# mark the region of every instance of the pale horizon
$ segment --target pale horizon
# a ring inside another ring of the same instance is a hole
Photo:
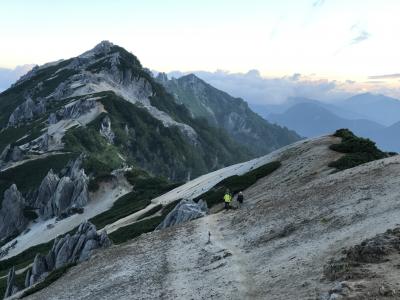
[[[136,55],[146,68],[169,73],[174,71],[187,72],[199,71],[214,72],[221,70],[230,74],[246,74],[252,70],[257,70],[260,76],[267,79],[297,77],[299,81],[334,83],[336,89],[350,93],[369,92],[380,93],[400,98],[400,63],[397,57],[400,52],[400,43],[394,42],[400,23],[397,15],[400,10],[400,2],[393,0],[376,1],[312,0],[286,1],[263,1],[259,0],[239,1],[170,1],[116,1],[111,5],[106,1],[60,1],[56,3],[46,0],[27,3],[1,3],[3,14],[0,20],[2,41],[0,49],[0,68],[14,69],[19,66],[45,63],[76,56],[92,48],[102,40],[108,40],[126,49]]]

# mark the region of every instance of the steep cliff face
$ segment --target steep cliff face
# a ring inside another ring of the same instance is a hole
[[[2,205],[0,212],[0,239],[6,239],[12,236],[17,235],[26,228],[29,221],[24,215],[25,202],[22,194],[18,191],[17,186],[13,183],[4,193]]]
[[[196,118],[204,118],[208,121],[210,125],[226,130],[233,139],[245,145],[249,146],[250,150],[256,155],[262,155],[300,139],[296,133],[285,128],[269,123],[251,110],[246,102],[239,98],[235,98],[226,93],[215,88],[205,82],[193,74],[186,75],[179,78],[169,80],[166,74],[161,73],[157,75],[157,79],[175,98],[177,102],[186,106],[189,110],[192,116]]]

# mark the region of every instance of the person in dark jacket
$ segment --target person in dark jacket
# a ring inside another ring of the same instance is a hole
[[[237,197],[238,207],[241,207],[243,203],[244,199],[244,196],[242,191],[240,191]]]

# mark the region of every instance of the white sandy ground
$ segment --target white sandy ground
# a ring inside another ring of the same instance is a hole
[[[218,213],[175,227],[143,235],[127,243],[98,252],[88,261],[72,268],[67,274],[44,290],[32,295],[27,299],[252,299],[317,299],[320,294],[332,287],[332,283],[322,279],[322,269],[331,257],[337,257],[343,249],[396,226],[400,221],[400,157],[396,156],[333,174],[327,164],[341,156],[327,148],[338,139],[324,137],[310,141],[305,141],[271,156],[282,161],[282,166],[272,174],[262,179],[245,191],[245,206],[238,210]],[[278,235],[290,223],[293,229],[285,234]],[[400,275],[392,273],[390,278],[398,279]],[[211,236],[211,244],[207,243],[209,232]]]
[[[3,260],[14,256],[35,245],[47,242],[55,238],[59,235],[63,234],[73,229],[81,223],[82,221],[87,220],[111,208],[114,202],[119,198],[132,190],[131,185],[126,180],[123,174],[118,174],[116,181],[107,183],[102,183],[99,189],[96,193],[90,195],[90,200],[82,214],[76,214],[68,218],[58,221],[54,218],[44,221],[40,221],[36,223],[32,223],[29,227],[29,231],[25,234],[21,235],[4,246],[2,247],[6,247],[11,244],[14,240],[18,241],[15,248],[9,250],[9,254],[0,259]],[[47,229],[49,228],[46,227],[51,224],[55,227]]]

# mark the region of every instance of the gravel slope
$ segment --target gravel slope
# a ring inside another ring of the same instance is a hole
[[[283,163],[280,168],[245,191],[245,206],[239,210],[218,213],[177,227],[144,235],[122,245],[98,252],[87,262],[73,268],[63,277],[44,290],[27,299],[270,299],[317,299],[336,283],[323,278],[323,268],[332,257],[340,257],[342,250],[396,226],[400,219],[400,157],[396,156],[333,174],[327,164],[341,156],[328,148],[330,144],[338,142],[338,138],[322,137],[295,144],[273,155]],[[396,275],[391,268],[392,273],[373,279],[364,279],[367,292],[369,282],[398,280],[400,269]],[[335,298],[340,299],[369,299],[365,293],[364,298]],[[210,232],[212,243],[207,243]]]

